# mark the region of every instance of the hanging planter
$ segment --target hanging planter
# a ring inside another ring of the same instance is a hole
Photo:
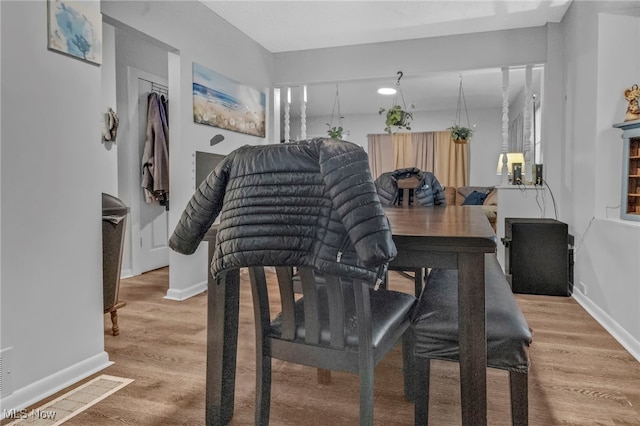
[[[413,118],[412,114],[407,111],[400,84],[400,80],[403,75],[402,71],[398,71],[399,76],[396,83],[397,90],[393,100],[393,105],[388,109],[383,108],[381,107],[378,112],[381,115],[385,114],[385,131],[390,134],[394,133],[402,129],[411,130],[410,124]],[[402,104],[401,106],[397,101],[397,94],[400,93]]]
[[[462,144],[466,144],[471,137],[473,133],[472,128],[456,125],[455,125],[447,129],[451,131],[452,138],[455,143]]]
[[[453,125],[447,129],[451,131],[452,140],[457,144],[467,144],[473,134],[473,130],[470,124],[469,119],[465,96],[464,96],[462,76],[461,74],[460,77],[459,91],[458,95],[456,117]],[[461,113],[463,106],[468,126],[461,125]]]
[[[331,117],[330,123],[325,124],[330,128],[326,131],[330,139],[342,140],[344,134],[348,135],[349,132],[344,130],[342,123],[343,117],[340,112],[339,89],[338,84],[336,84],[336,92]],[[334,125],[334,119],[336,120],[337,124]],[[337,109],[337,117],[336,114],[336,107]]]
[[[328,136],[332,139],[336,139],[338,140],[342,139],[344,130],[342,126],[333,126],[335,127],[330,127],[327,132]],[[329,123],[326,124],[329,125]]]

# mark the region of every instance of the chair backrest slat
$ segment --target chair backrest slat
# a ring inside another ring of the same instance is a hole
[[[281,318],[282,322],[281,335],[282,339],[289,340],[295,339],[296,331],[295,302],[293,275],[292,268],[288,267],[276,267],[276,273],[279,287],[281,302]]]
[[[318,289],[316,284],[314,275],[312,270],[308,268],[300,268],[299,273],[301,280],[304,301],[305,329],[305,342],[308,344],[317,345],[320,340],[320,333],[321,329],[319,319],[319,300]]]
[[[344,348],[346,344],[345,325],[345,305],[344,294],[340,278],[330,275],[325,275],[326,284],[327,298],[329,317],[330,341],[330,345],[335,348]]]
[[[413,204],[415,193],[414,195],[415,190],[419,184],[419,180],[414,177],[398,179],[398,185],[399,197],[401,200],[401,206],[408,206]]]

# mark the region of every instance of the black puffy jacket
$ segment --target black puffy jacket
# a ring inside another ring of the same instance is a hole
[[[370,174],[367,155],[360,146],[348,142],[319,138],[295,143],[241,147],[226,156],[198,188],[183,213],[169,241],[170,248],[185,255],[193,253],[219,214],[220,218],[211,269],[212,275],[231,268],[262,265],[281,266],[309,266],[328,273],[373,281],[380,269],[397,255],[388,221],[383,210]]]
[[[429,172],[424,172],[417,168],[411,167],[383,173],[375,181],[375,185],[382,204],[385,206],[397,205],[399,196],[398,184],[398,180],[413,177],[418,179],[419,183],[414,192],[414,196],[417,201],[417,205],[427,207],[438,206],[446,206],[446,200],[443,188],[433,173]]]

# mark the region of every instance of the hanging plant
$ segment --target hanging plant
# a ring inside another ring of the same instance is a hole
[[[342,126],[333,126],[335,127],[330,127],[327,132],[328,136],[332,139],[342,139],[344,130]],[[325,123],[329,126],[330,126],[330,123]]]
[[[458,94],[456,117],[453,125],[446,130],[451,130],[451,136],[454,143],[461,144],[466,144],[470,139],[473,133],[473,131],[470,125],[467,107],[463,89],[462,75],[460,75],[459,93]],[[461,113],[463,106],[467,121],[467,126],[463,126],[461,123]]]
[[[410,123],[413,118],[411,113],[404,110],[402,108],[400,105],[394,105],[386,111],[385,108],[380,108],[379,112],[380,116],[386,112],[385,127],[385,131],[389,133],[389,134],[393,133],[393,129],[396,128],[397,130],[402,129],[411,130]]]
[[[447,129],[451,131],[452,138],[455,143],[467,143],[471,137],[473,133],[473,129],[463,126],[455,125]]]
[[[388,109],[383,108],[381,107],[378,112],[381,115],[385,114],[385,131],[390,134],[402,129],[411,130],[410,124],[413,118],[412,114],[407,111],[400,84],[400,80],[403,75],[402,71],[397,71],[399,76],[396,83],[397,89],[394,97],[392,106]],[[398,104],[397,94],[400,93],[402,105]]]
[[[338,84],[336,84],[336,92],[331,117],[330,123],[325,123],[329,128],[327,131],[328,136],[332,139],[342,140],[344,134],[348,134],[350,132],[344,130],[342,125],[342,121],[343,117],[340,112],[339,89]],[[337,123],[338,124],[334,125],[334,118],[336,118],[336,108],[337,110]]]

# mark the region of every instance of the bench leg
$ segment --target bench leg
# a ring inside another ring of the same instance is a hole
[[[414,293],[415,297],[419,297],[422,291],[424,284],[425,270],[424,268],[414,269]]]
[[[429,389],[430,373],[430,359],[426,358],[413,358],[414,371],[414,422],[415,426],[423,426],[428,424]]]
[[[410,327],[403,335],[402,340],[403,369],[404,389],[404,394],[406,399],[411,402],[415,402],[415,378],[414,365],[413,361],[414,357],[413,351],[414,345],[414,335]]]
[[[528,375],[529,374],[509,371],[511,403],[512,419],[512,424],[515,426],[528,426]]]

